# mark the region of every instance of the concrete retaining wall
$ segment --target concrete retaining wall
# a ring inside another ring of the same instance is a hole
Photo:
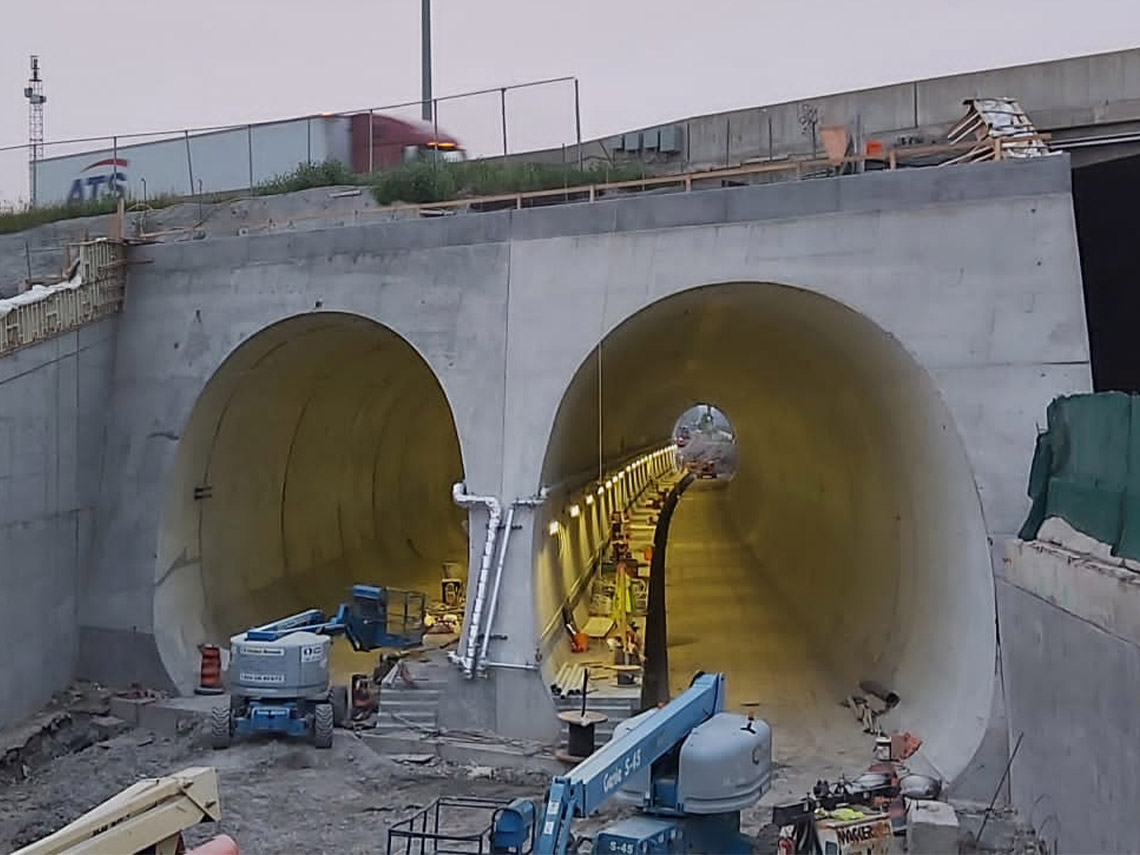
[[[1140,579],[1131,571],[1043,543],[1013,541],[1006,545],[997,583],[1002,656],[1011,748],[1020,735],[1023,742],[1011,768],[1010,792],[1013,805],[1056,852],[1140,852],[1140,830],[1134,812],[1140,800],[1140,716]]]
[[[644,152],[639,155],[655,164],[654,170],[666,172],[734,165],[749,160],[776,158],[813,152],[812,138],[800,121],[805,110],[814,110],[819,126],[846,126],[858,150],[872,137],[890,146],[911,140],[929,143],[944,142],[945,131],[965,114],[964,99],[980,97],[1011,97],[1017,99],[1040,130],[1050,132],[1059,140],[1097,133],[1120,133],[1140,130],[1140,48],[897,84],[683,119],[662,126],[679,128],[679,150],[671,154]],[[622,159],[629,156],[615,149],[621,137],[610,137],[582,143],[582,155],[588,159]],[[577,147],[512,155],[509,160],[577,162]],[[1100,156],[1100,149],[1078,149],[1075,156],[1083,162]],[[822,153],[823,143],[817,132],[815,150]],[[1129,149],[1111,145],[1115,157]]]
[[[78,596],[91,537],[94,511],[102,475],[105,418],[113,364],[117,319],[111,318],[21,350],[0,360],[0,649],[5,652],[0,674],[0,727],[36,709],[74,675],[78,640]]]

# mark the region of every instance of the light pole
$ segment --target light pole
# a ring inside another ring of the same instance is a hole
[[[431,0],[421,0],[421,71],[422,93],[422,117],[424,121],[429,122],[433,121],[432,98],[431,22]]]

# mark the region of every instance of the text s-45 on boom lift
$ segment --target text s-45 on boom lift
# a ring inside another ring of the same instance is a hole
[[[640,813],[602,828],[593,838],[591,852],[618,855],[642,855],[646,853],[751,853],[752,841],[740,832],[740,812],[756,805],[770,785],[772,773],[771,730],[763,720],[724,711],[725,681],[723,674],[697,674],[688,690],[666,705],[643,713],[618,724],[612,740],[564,775],[555,776],[541,805],[524,798],[494,808],[488,832],[491,853],[555,855],[579,851],[588,840],[572,835],[573,820],[594,814],[610,798],[639,807]],[[428,830],[429,815],[440,816],[438,804],[430,805],[414,816],[394,824],[389,832],[388,851],[440,851],[439,844],[464,839],[439,828]]]
[[[357,652],[386,648],[405,649],[421,644],[425,631],[425,593],[357,584],[351,588],[351,602],[340,605],[332,618],[315,608],[242,632],[230,638],[230,660],[226,682],[230,697],[229,707],[214,707],[211,716],[211,736],[214,749],[226,748],[233,738],[258,733],[274,733],[291,736],[311,736],[317,749],[332,746],[334,725],[346,724],[349,713],[347,687],[330,685],[330,648],[334,637],[343,634]]]

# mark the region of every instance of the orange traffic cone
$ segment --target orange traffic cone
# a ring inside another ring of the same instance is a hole
[[[221,675],[221,662],[220,649],[215,645],[200,645],[201,655],[200,678],[199,685],[195,688],[195,693],[209,695],[220,694],[224,692]]]
[[[193,849],[187,851],[184,855],[240,855],[240,850],[236,841],[228,835],[222,834]]]

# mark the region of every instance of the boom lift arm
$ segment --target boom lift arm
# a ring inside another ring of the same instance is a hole
[[[553,778],[535,851],[541,855],[559,855],[569,850],[571,825],[574,818],[588,816],[600,808],[634,774],[658,761],[684,741],[693,729],[723,710],[725,699],[725,679],[723,674],[701,674],[695,678],[689,689],[665,706],[650,715],[638,726],[608,743],[565,775]]]
[[[334,637],[343,634],[356,652],[370,651],[384,647],[404,648],[418,643],[422,638],[424,629],[425,595],[421,593],[357,584],[351,588],[352,602],[340,604],[334,616],[328,618],[323,611],[315,608],[248,630],[244,639],[253,642],[275,641],[294,632],[307,632]],[[397,632],[392,632],[388,626],[391,620]]]

